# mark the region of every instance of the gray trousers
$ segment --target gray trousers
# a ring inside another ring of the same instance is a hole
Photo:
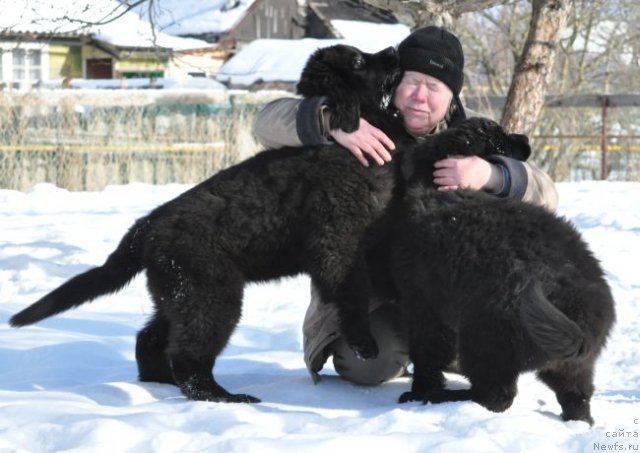
[[[340,337],[327,346],[327,355],[333,355],[334,368],[340,376],[354,383],[361,385],[377,385],[383,382],[405,375],[409,361],[408,350],[408,340],[401,327],[401,321],[398,309],[394,304],[385,303],[370,313],[370,322],[371,332],[378,345],[379,353],[377,359],[365,360],[357,358],[344,339]]]

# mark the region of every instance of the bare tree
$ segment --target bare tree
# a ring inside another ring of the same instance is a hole
[[[465,81],[467,92],[476,95],[490,95],[501,96],[506,95],[512,79],[515,63],[519,58],[523,48],[531,13],[526,2],[512,2],[506,5],[461,16],[453,25],[453,29],[460,38],[465,48]]]
[[[532,15],[527,39],[511,83],[502,117],[502,124],[508,131],[530,134],[533,130],[537,118],[543,106],[549,77],[554,64],[556,52],[561,33],[566,23],[573,4],[573,0],[532,0]]]

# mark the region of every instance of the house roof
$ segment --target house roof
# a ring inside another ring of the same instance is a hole
[[[337,21],[343,33],[344,39],[313,39],[309,38],[298,40],[264,39],[255,40],[244,47],[234,56],[224,64],[218,73],[217,80],[235,86],[249,86],[257,82],[285,82],[294,83],[298,81],[301,72],[309,57],[316,49],[336,44],[349,44],[368,52],[375,52],[390,46],[395,46],[410,33],[409,26],[398,24],[376,24],[353,21]]]
[[[30,35],[34,34],[52,36],[89,36],[97,40],[119,47],[145,48],[158,47],[180,50],[211,47],[211,44],[199,40],[175,37],[159,31],[154,32],[150,24],[139,17],[135,12],[127,11],[125,6],[116,0],[26,0],[19,2],[12,0],[0,0],[0,34],[9,35]]]
[[[179,36],[213,34],[223,34],[233,28],[245,15],[251,6],[259,0],[154,0],[154,10],[150,11],[146,2],[135,9],[144,18],[148,20],[150,13],[159,30],[172,35]]]
[[[378,23],[395,24],[399,22],[392,12],[375,7],[360,0],[309,0],[309,7],[321,18],[326,21],[340,20]]]

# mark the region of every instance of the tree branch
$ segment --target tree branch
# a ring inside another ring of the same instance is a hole
[[[103,18],[96,21],[89,21],[75,17],[70,17],[65,14],[59,19],[72,23],[82,24],[81,28],[85,28],[91,26],[108,24],[114,22],[133,9],[146,2],[151,2],[154,0],[138,0],[133,3],[124,2],[116,5],[114,7],[110,12],[103,16]],[[87,10],[92,7],[88,4],[85,9]],[[124,7],[124,9],[116,14],[116,12]]]

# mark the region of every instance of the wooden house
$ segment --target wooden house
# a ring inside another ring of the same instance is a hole
[[[209,74],[214,72],[221,63],[216,64],[213,58],[202,59],[204,55],[214,56],[215,46],[199,40],[174,37],[154,30],[135,13],[127,12],[118,16],[119,1],[113,0],[96,0],[87,11],[81,5],[63,0],[41,0],[38,8],[17,8],[0,15],[0,87],[27,88],[44,84],[63,82],[73,78],[92,79],[111,79],[179,77],[189,75],[187,71],[199,71]],[[99,22],[105,17],[106,11],[117,16],[116,20]]]
[[[380,24],[399,24],[399,21],[393,12],[370,5],[360,0],[309,0],[306,16],[306,37],[323,39],[340,38],[344,37],[340,31],[333,25],[333,21],[353,21]]]
[[[191,1],[177,0],[156,0],[157,9],[154,21],[159,29],[166,33],[176,36],[195,38],[220,45],[229,49],[248,43],[256,39],[298,39],[305,36],[305,5],[297,0],[229,0],[225,2],[200,0]],[[143,4],[136,9],[143,16],[149,13],[145,11],[146,6]]]

